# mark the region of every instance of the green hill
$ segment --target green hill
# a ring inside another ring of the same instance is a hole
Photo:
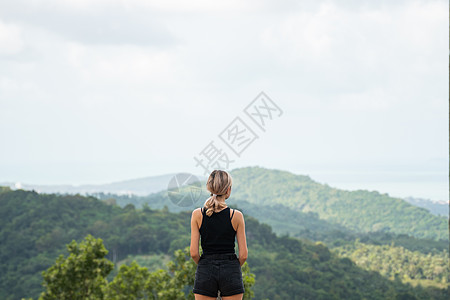
[[[448,241],[444,240],[436,240],[428,238],[418,238],[404,234],[397,234],[387,231],[365,232],[358,232],[347,228],[339,224],[335,223],[319,218],[318,214],[314,212],[303,212],[293,209],[281,204],[263,205],[256,206],[250,202],[233,197],[228,200],[228,205],[236,208],[266,224],[270,225],[275,233],[279,235],[288,235],[294,237],[316,241],[321,241],[331,247],[340,246],[344,244],[353,244],[354,241],[358,240],[367,244],[382,245],[389,245],[393,244],[403,247],[412,251],[418,251],[425,254],[431,253],[436,254],[448,249]],[[170,212],[179,212],[194,208],[179,207],[173,204],[169,199],[166,191],[143,197],[135,196],[124,196],[108,194],[97,194],[105,201],[118,204],[123,207],[132,203],[135,207],[140,208],[147,206],[157,209],[167,208]],[[195,207],[200,207],[203,199],[195,203]]]
[[[307,176],[301,175],[296,175],[286,171],[268,169],[257,167],[236,168],[231,173],[234,179],[232,194],[228,201],[232,205],[236,205],[245,209],[252,215],[264,222],[271,225],[277,233],[287,233],[291,235],[305,237],[305,229],[313,230],[312,235],[317,236],[318,230],[312,228],[319,228],[323,231],[337,230],[341,232],[364,233],[387,233],[401,235],[408,235],[416,238],[448,242],[448,218],[431,214],[428,210],[414,206],[402,199],[393,197],[373,191],[360,190],[356,191],[347,191],[333,188],[325,184],[317,183]],[[131,196],[121,196],[100,194],[95,195],[103,199],[114,198],[120,207],[130,203],[140,208],[145,203],[155,208],[161,208],[167,206],[169,210],[175,212],[192,209],[201,206],[208,196],[205,190],[197,202],[191,207],[180,207],[173,204],[167,196],[167,191],[163,191],[143,197]]]
[[[174,250],[189,245],[190,212],[171,213],[167,209],[154,210],[146,206],[142,209],[136,209],[131,203],[122,208],[107,204],[93,197],[50,195],[20,190],[14,191],[3,190],[0,195],[0,299],[19,299],[23,297],[36,297],[41,290],[41,272],[51,266],[58,255],[66,252],[64,245],[73,240],[81,241],[88,233],[101,238],[109,251],[108,258],[114,262],[124,259],[131,255],[172,254]],[[249,250],[248,264],[256,277],[254,289],[256,299],[432,299],[447,299],[445,289],[413,287],[398,280],[388,280],[378,273],[360,268],[349,259],[340,257],[333,253],[324,245],[285,236],[281,237],[276,236],[268,225],[262,224],[250,216],[246,216],[246,228]]]
[[[331,223],[335,223],[356,232],[374,232],[379,231],[410,235],[419,238],[429,238],[437,240],[448,240],[448,222],[446,218],[433,215],[425,209],[416,207],[399,198],[395,198],[373,191],[360,190],[356,191],[344,191],[314,181],[307,176],[293,174],[289,172],[255,167],[245,167],[247,168],[234,169],[231,173],[234,179],[232,197],[245,200],[257,206],[281,204],[295,211],[316,213],[318,217]]]

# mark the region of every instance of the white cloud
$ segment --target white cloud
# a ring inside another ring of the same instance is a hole
[[[282,1],[236,1],[222,2],[196,1],[44,1],[0,3],[0,44],[6,51],[0,58],[0,131],[11,147],[0,149],[0,155],[9,162],[20,161],[40,162],[47,161],[145,161],[155,169],[165,170],[168,161],[174,165],[184,165],[212,139],[263,89],[285,112],[270,134],[263,135],[253,151],[276,168],[277,156],[293,163],[303,160],[312,162],[337,161],[344,165],[359,161],[427,160],[431,157],[447,157],[447,114],[443,114],[448,108],[448,4],[442,1]],[[175,152],[177,159],[166,158]]]
[[[380,112],[388,110],[397,100],[392,95],[388,94],[386,90],[380,89],[373,90],[369,90],[362,92],[340,94],[335,97],[335,101],[333,101],[328,109],[338,111],[351,111],[355,112],[362,111],[367,111]]]
[[[377,91],[385,95],[393,107],[401,106],[412,101],[423,104],[423,98],[443,92],[428,88],[434,84],[444,84],[448,77],[448,70],[441,68],[442,64],[448,61],[448,29],[444,24],[448,23],[448,3],[427,0],[425,2],[409,2],[404,5],[382,5],[376,8],[363,6],[358,9],[350,9],[335,2],[324,2],[315,10],[301,10],[291,13],[277,22],[273,22],[262,31],[261,38],[263,45],[271,52],[271,61],[282,65],[285,70],[295,73],[304,92],[308,91],[329,104],[330,99],[342,99],[338,102],[354,102],[354,100],[341,100],[348,94],[350,99],[356,94],[367,94],[371,91]],[[372,100],[361,100],[371,105]]]
[[[149,9],[161,12],[177,12],[184,13],[195,12],[199,13],[212,12],[236,12],[244,9],[249,10],[259,6],[259,1],[241,1],[237,0],[223,1],[193,0],[189,1],[177,0],[156,1],[152,0],[118,0],[114,1],[102,0],[69,0],[63,1],[51,0],[56,4],[64,7],[87,10],[95,10],[107,6],[118,7],[122,7],[126,9],[132,9],[136,8],[143,9]]]
[[[130,46],[120,47],[101,46],[97,47],[86,47],[81,44],[71,43],[67,45],[67,56],[69,64],[75,71],[79,72],[79,79],[87,83],[96,84],[108,83],[111,84],[125,84],[133,86],[131,87],[150,85],[156,85],[160,86],[174,84],[178,78],[177,75],[181,71],[176,64],[175,57],[171,52]]]
[[[311,61],[323,60],[325,55],[327,57],[334,53],[332,44],[335,27],[333,24],[335,20],[340,18],[336,14],[336,7],[328,3],[322,4],[317,12],[303,11],[291,14],[283,18],[279,22],[272,24],[262,32],[261,37],[264,46],[268,48],[283,61],[287,64],[300,60],[306,60]]]
[[[12,24],[5,23],[0,20],[0,55],[5,55],[16,54],[20,52],[23,48],[24,44],[19,26]]]

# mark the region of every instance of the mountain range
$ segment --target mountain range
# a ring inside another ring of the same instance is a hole
[[[170,181],[177,173],[166,174],[146,177],[101,184],[69,185],[71,184],[59,185],[41,185],[16,182],[1,182],[0,186],[7,186],[14,190],[15,189],[34,190],[39,193],[79,194],[84,195],[113,194],[117,196],[126,195],[130,197],[134,195],[137,196],[145,196],[156,193],[165,192],[167,189]],[[444,201],[437,202],[427,199],[410,197],[402,199],[415,206],[424,208],[433,214],[439,216],[449,217],[449,203]],[[206,182],[206,177],[200,175],[196,175],[203,187]],[[329,187],[325,183],[324,187]],[[337,192],[342,190],[335,189]]]
[[[135,195],[142,196],[157,192],[166,189],[170,180],[176,173],[171,174],[167,174],[127,180],[114,182],[110,183],[100,184],[70,185],[71,184],[61,185],[45,185],[29,184],[17,182],[4,182],[0,183],[0,186],[7,186],[14,189],[34,190],[39,193],[77,194],[86,195],[97,193],[110,193],[120,195]]]

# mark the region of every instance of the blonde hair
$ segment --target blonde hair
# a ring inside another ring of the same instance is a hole
[[[211,192],[211,196],[206,200],[204,205],[206,209],[206,215],[211,216],[213,212],[217,212],[221,210],[227,206],[222,201],[218,201],[217,198],[226,194],[228,189],[232,184],[232,177],[228,172],[220,170],[214,170],[210,175],[207,181],[206,186],[207,190]]]

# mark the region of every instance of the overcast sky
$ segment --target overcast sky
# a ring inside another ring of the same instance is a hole
[[[336,181],[346,173],[385,176],[389,180],[416,184],[434,181],[441,183],[440,195],[448,195],[448,136],[449,10],[448,1],[226,1],[68,0],[30,1],[0,1],[0,131],[2,143],[0,150],[0,181],[15,181],[44,184],[67,183],[99,183],[183,171],[198,174],[202,172],[193,159],[212,141],[234,160],[229,168],[253,165],[287,170],[299,174],[308,174],[317,179]],[[219,135],[239,115],[259,136],[238,158],[221,142]],[[282,115],[268,122],[265,133],[245,118],[244,109],[263,90],[282,111]]]

